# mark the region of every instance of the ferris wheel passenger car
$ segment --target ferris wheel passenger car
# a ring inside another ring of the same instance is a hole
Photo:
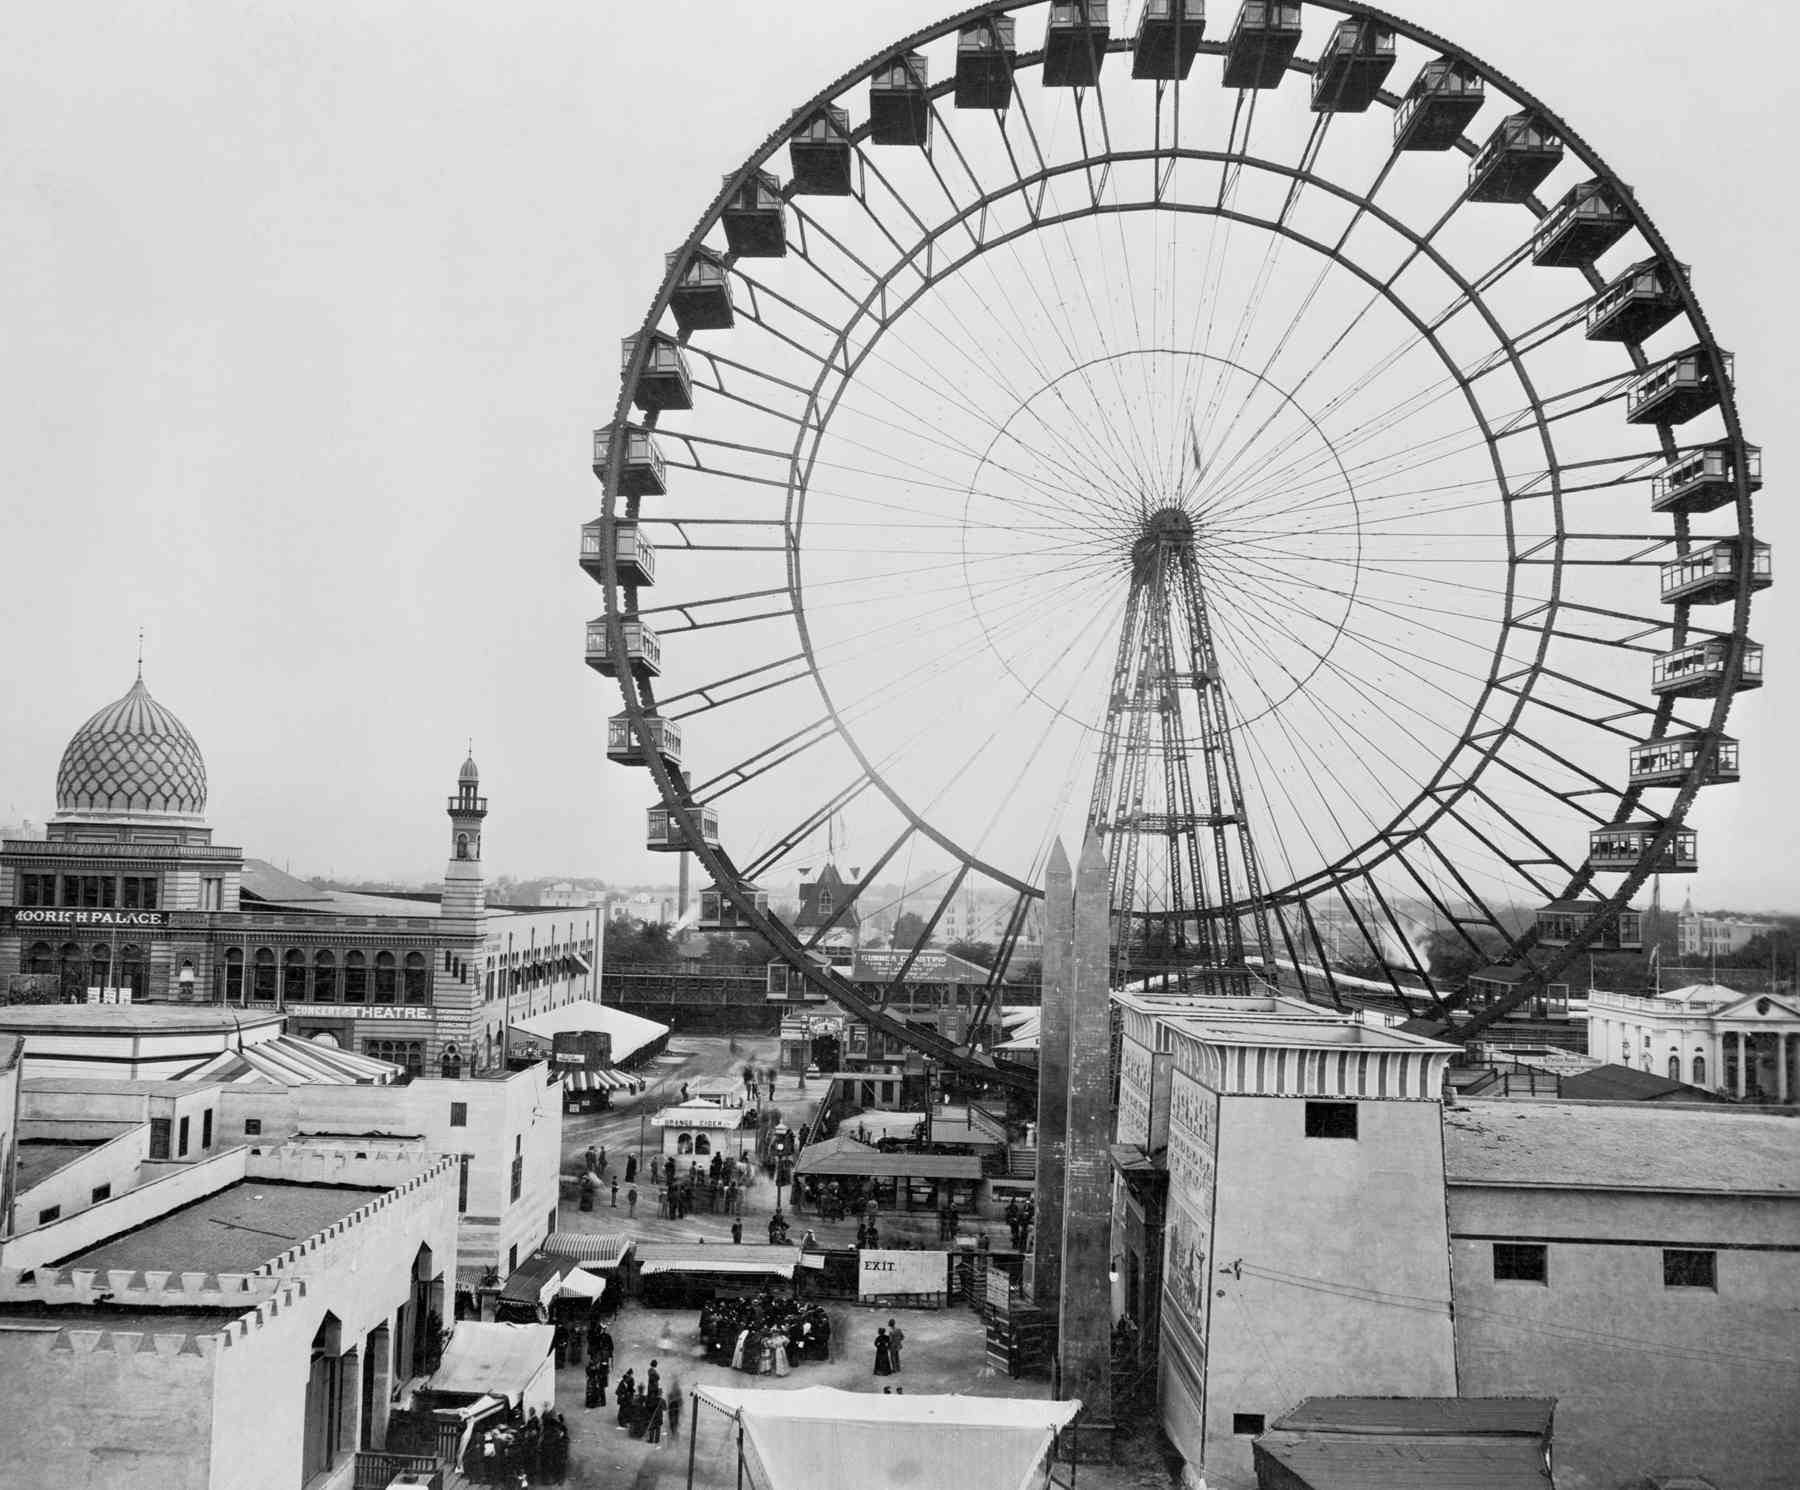
[[[953,103],[957,109],[1005,109],[1012,101],[1016,22],[1011,16],[991,16],[962,28],[958,35]]]
[[[1337,26],[1319,58],[1313,78],[1311,109],[1317,113],[1360,113],[1368,110],[1395,64],[1395,32],[1368,20],[1347,19]]]
[[[1052,0],[1046,25],[1042,82],[1045,87],[1091,87],[1097,82],[1107,54],[1108,38],[1107,0]]]
[[[1295,0],[1245,0],[1227,42],[1223,74],[1224,87],[1239,89],[1265,89],[1278,87],[1302,37],[1301,5]]]
[[[1205,21],[1204,0],[1146,0],[1134,42],[1132,77],[1142,80],[1165,80],[1186,79],[1204,35]]]

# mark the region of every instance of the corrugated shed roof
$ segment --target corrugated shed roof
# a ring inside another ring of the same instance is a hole
[[[277,868],[266,861],[247,857],[244,862],[241,884],[242,894],[260,901],[295,903],[321,902],[329,899],[332,892],[314,886]]]
[[[1615,1064],[1606,1064],[1587,1071],[1564,1076],[1561,1081],[1561,1096],[1573,1100],[1645,1100],[1686,1091],[1695,1101],[1706,1100],[1711,1094],[1659,1075]]]
[[[1728,1106],[1690,1108],[1641,1103],[1581,1104],[1568,1102],[1467,1100],[1444,1113],[1445,1168],[1451,1184],[1716,1193],[1800,1195],[1800,1118]]]
[[[1552,1431],[1555,1399],[1526,1397],[1342,1397],[1309,1397],[1271,1425],[1277,1431],[1381,1430],[1390,1432],[1523,1435],[1541,1437]]]
[[[1336,1434],[1268,1432],[1255,1441],[1257,1460],[1267,1455],[1310,1490],[1545,1490],[1553,1485],[1540,1442],[1525,1437],[1477,1436],[1427,1436],[1403,1434]]]
[[[186,1074],[185,1080],[236,1083],[268,1080],[286,1086],[313,1084],[350,1085],[388,1085],[399,1079],[404,1069],[396,1064],[286,1034],[242,1049],[221,1052]]]

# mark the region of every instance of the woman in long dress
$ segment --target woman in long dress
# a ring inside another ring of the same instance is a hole
[[[888,1333],[884,1327],[877,1331],[875,1342],[875,1356],[873,1373],[877,1375],[890,1375],[893,1371],[891,1351]]]
[[[736,1340],[730,1362],[732,1369],[745,1370],[745,1354],[750,1335],[750,1330],[744,1327],[739,1333]]]
[[[778,1377],[785,1377],[790,1373],[790,1366],[787,1335],[782,1329],[776,1328],[770,1330],[768,1338],[770,1346],[773,1373]]]

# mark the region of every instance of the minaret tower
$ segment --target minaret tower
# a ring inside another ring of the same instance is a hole
[[[487,813],[487,800],[480,793],[478,768],[473,758],[471,754],[461,767],[456,794],[448,799],[447,811],[452,827],[452,853],[446,869],[441,915],[446,920],[478,921],[485,913],[485,886],[481,858],[482,823]]]

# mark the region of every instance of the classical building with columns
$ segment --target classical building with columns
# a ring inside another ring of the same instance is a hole
[[[152,697],[140,674],[126,694],[81,725],[63,752],[56,783],[56,810],[40,838],[0,842],[0,995],[10,1002],[138,1002],[213,1005],[286,1014],[289,1031],[393,1062],[414,1074],[452,1076],[498,1068],[508,1018],[527,1017],[578,999],[598,999],[603,920],[597,908],[508,908],[487,904],[482,854],[487,803],[474,759],[465,760],[447,804],[449,856],[439,892],[375,895],[316,887],[216,841],[206,818],[207,774],[200,748],[180,718]]]
[[[1787,1104],[1800,1097],[1800,1002],[1790,995],[1743,994],[1719,984],[1705,983],[1647,996],[1594,990],[1589,996],[1588,1053],[1742,1101]]]

